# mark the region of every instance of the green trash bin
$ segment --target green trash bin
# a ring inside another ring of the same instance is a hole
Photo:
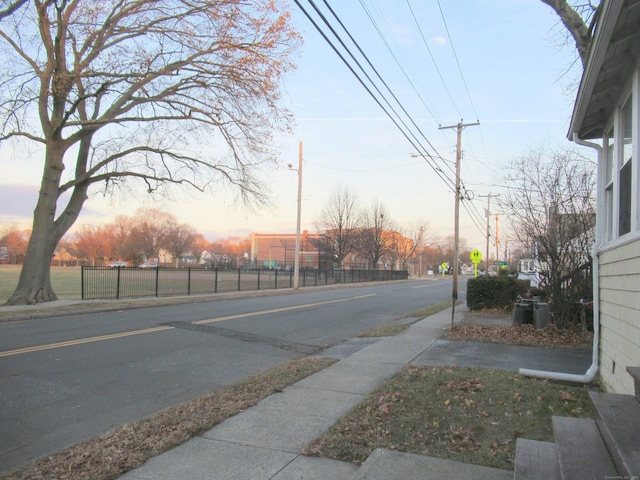
[[[528,324],[532,323],[533,319],[533,303],[517,303],[514,305],[513,318],[513,324],[516,325]]]
[[[550,317],[549,303],[537,302],[533,304],[533,324],[536,329],[544,328],[548,325]]]

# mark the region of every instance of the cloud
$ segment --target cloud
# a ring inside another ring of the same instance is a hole
[[[432,38],[432,42],[441,47],[445,45],[446,43],[446,39],[442,36],[437,36]]]

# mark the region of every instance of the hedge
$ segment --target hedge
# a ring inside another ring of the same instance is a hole
[[[528,292],[530,282],[527,280],[519,280],[513,277],[505,276],[499,276],[497,277],[481,277],[469,279],[467,285],[467,305],[470,310],[493,309],[499,309],[512,310],[518,296],[523,296]]]

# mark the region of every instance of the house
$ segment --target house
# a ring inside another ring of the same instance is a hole
[[[640,0],[602,0],[590,49],[574,107],[568,138],[579,144],[594,148],[598,154],[596,237],[593,256],[594,272],[594,320],[599,326],[599,356],[598,363],[600,380],[608,392],[634,394],[634,380],[627,368],[640,367],[640,171],[639,167],[640,125]]]

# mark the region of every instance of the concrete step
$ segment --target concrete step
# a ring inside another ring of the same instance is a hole
[[[617,477],[618,473],[598,429],[595,421],[590,419],[571,418],[554,416],[552,420],[556,440],[559,463],[563,480],[600,480],[610,477]]]
[[[604,441],[607,446],[620,475],[631,478],[640,476],[640,402],[633,396],[629,395],[611,394],[595,392],[590,392],[592,400],[598,412],[600,419],[597,423]]]
[[[640,402],[640,367],[627,367],[627,372],[631,375],[634,380],[635,398],[639,400]]]
[[[391,479],[418,480],[444,479],[449,480],[513,480],[513,472],[504,470],[446,460],[437,458],[405,453],[383,449],[376,449],[368,458],[350,480],[387,480]]]
[[[514,475],[514,480],[562,480],[556,445],[555,443],[519,438],[516,444],[516,451]]]

